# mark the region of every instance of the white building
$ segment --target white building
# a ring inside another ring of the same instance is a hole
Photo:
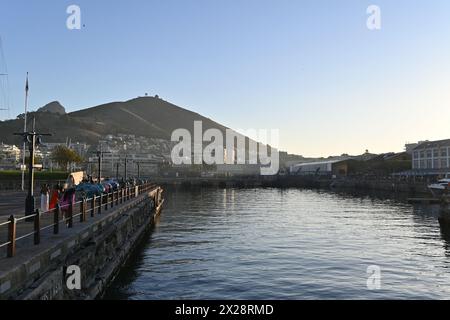
[[[13,165],[17,164],[20,160],[21,151],[17,146],[13,145],[8,145],[1,143],[0,146],[0,163],[4,164]]]
[[[438,170],[445,171],[450,170],[450,139],[445,140],[433,141],[426,141],[421,143],[413,149],[412,157],[413,159],[412,164],[413,170]]]
[[[290,171],[289,169],[291,175],[347,175],[348,171],[348,165],[346,159],[342,159],[340,160],[333,160],[316,162],[302,163],[297,164],[290,166]]]

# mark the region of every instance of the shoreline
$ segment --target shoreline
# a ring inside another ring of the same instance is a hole
[[[430,197],[430,193],[427,187],[428,182],[416,182],[387,178],[369,179],[348,177],[335,179],[324,177],[296,176],[249,176],[247,177],[234,177],[212,178],[193,177],[177,178],[165,178],[158,177],[149,179],[158,184],[166,186],[186,188],[253,188],[279,188],[283,189],[288,188],[323,189],[332,190],[352,190],[368,192],[369,191],[377,191],[386,192],[403,195],[407,197]]]

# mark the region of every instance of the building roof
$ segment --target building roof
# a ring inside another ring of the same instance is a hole
[[[445,175],[450,174],[449,169],[442,168],[444,169],[414,169],[402,172],[400,172],[392,174],[394,176],[426,176]]]
[[[450,139],[444,139],[446,140],[430,141],[426,141],[421,143],[416,147],[412,150],[420,150],[434,148],[446,147],[450,147]]]
[[[298,163],[293,165],[292,167],[297,167],[313,165],[320,165],[329,164],[333,164],[345,161],[350,159],[340,159],[336,160],[336,159],[334,160],[324,161],[316,162]]]

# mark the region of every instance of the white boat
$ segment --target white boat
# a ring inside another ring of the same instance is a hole
[[[450,194],[450,178],[444,178],[446,179],[442,179],[435,183],[429,185],[428,188],[430,190],[434,197],[440,197],[444,195],[445,194]]]

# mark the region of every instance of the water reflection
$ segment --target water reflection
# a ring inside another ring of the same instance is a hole
[[[154,231],[107,292],[107,298],[128,299],[250,299],[413,298],[444,298],[450,295],[450,276],[447,272],[450,237],[450,228],[439,223],[439,206],[412,206],[403,199],[392,199],[382,194],[367,195],[291,189],[199,189],[195,190],[167,190],[164,211]],[[382,289],[377,291],[368,290],[366,286],[366,268],[371,264],[380,265],[383,273]]]

